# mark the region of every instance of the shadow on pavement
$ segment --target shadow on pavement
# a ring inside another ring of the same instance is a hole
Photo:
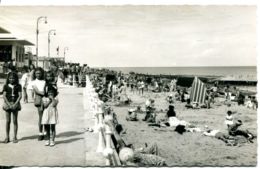
[[[73,138],[71,139],[63,140],[59,141],[55,141],[56,145],[59,144],[63,144],[70,143],[75,141],[85,139],[83,138]]]
[[[80,135],[84,133],[85,132],[77,132],[73,131],[69,131],[67,132],[63,132],[56,135],[56,138],[65,137],[70,137]],[[21,137],[23,138],[19,139],[20,141],[27,140],[33,140],[38,138],[38,135],[32,135],[34,136]]]
[[[66,132],[60,133],[56,135],[57,138],[62,137],[69,137],[83,134],[85,132],[83,132],[70,131]]]
[[[21,137],[23,138],[19,139],[20,141],[27,140],[31,140],[39,138],[38,137],[38,135],[32,135],[34,136]]]

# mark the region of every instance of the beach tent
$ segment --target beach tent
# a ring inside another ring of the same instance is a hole
[[[195,77],[193,81],[192,87],[191,89],[190,98],[191,102],[202,103],[204,103],[206,95],[206,85],[200,80],[196,77]]]

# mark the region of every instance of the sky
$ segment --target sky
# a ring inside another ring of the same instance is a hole
[[[91,66],[106,67],[104,66],[115,67],[129,67],[178,66],[256,66],[256,42],[257,38],[256,33],[256,6],[203,6],[195,5],[191,6],[183,5],[179,6],[175,5],[139,6],[128,5],[124,6],[82,6],[0,6],[0,26],[8,30],[12,33],[10,36],[26,39],[34,43],[36,42],[36,21],[39,16],[47,16],[48,23],[40,22],[39,27],[40,32],[39,37],[39,56],[47,56],[47,40],[48,30],[52,29],[56,29],[56,35],[51,35],[51,56],[57,56],[56,47],[60,48],[59,56],[63,58],[63,49],[68,46],[69,50],[66,53],[66,60],[81,63],[86,63]],[[32,50],[35,54],[35,49],[33,46]]]

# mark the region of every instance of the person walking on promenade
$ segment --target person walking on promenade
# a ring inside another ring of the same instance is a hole
[[[35,78],[34,75],[35,71],[35,67],[32,63],[29,67],[28,82],[27,90],[29,90],[29,94],[30,98],[29,96],[30,99],[28,100],[33,100],[34,98],[34,92],[32,86],[32,82]]]
[[[23,68],[23,73],[20,83],[22,87],[23,95],[23,99],[24,103],[28,103],[28,100],[27,89],[29,77],[28,68],[26,67]]]
[[[46,132],[46,139],[45,146],[54,146],[55,144],[56,129],[56,125],[58,121],[58,113],[57,108],[58,100],[56,97],[58,93],[56,88],[52,85],[49,84],[45,86],[49,89],[48,90],[46,94],[44,98],[43,96],[43,103],[44,109],[41,124],[44,125]]]
[[[18,127],[18,113],[21,109],[20,101],[22,97],[22,88],[20,84],[19,83],[19,79],[17,73],[13,72],[10,72],[7,77],[6,83],[3,88],[3,96],[4,102],[3,109],[5,110],[6,118],[6,137],[4,141],[4,143],[9,143],[10,141],[9,132],[10,134],[11,113],[13,116],[14,132],[13,143],[17,143],[18,141],[17,137]]]
[[[43,125],[41,124],[43,112],[42,97],[44,96],[44,92],[45,84],[46,83],[44,79],[44,70],[41,68],[39,67],[35,69],[35,73],[34,74],[36,79],[33,81],[32,82],[32,87],[35,93],[35,97],[34,102],[35,107],[37,107],[39,118],[38,125],[39,129],[39,133],[38,140],[40,141],[44,139],[43,129]]]

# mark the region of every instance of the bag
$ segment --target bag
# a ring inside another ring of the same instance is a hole
[[[10,109],[10,108],[7,104],[5,101],[2,107],[4,111],[9,111]]]
[[[42,96],[36,94],[34,100],[34,104],[37,108],[38,107],[42,105]]]
[[[21,109],[21,104],[19,103],[16,107],[12,109],[8,106],[6,102],[4,102],[3,107],[2,106],[3,110],[8,111],[15,111],[13,110],[17,111],[20,111]]]

